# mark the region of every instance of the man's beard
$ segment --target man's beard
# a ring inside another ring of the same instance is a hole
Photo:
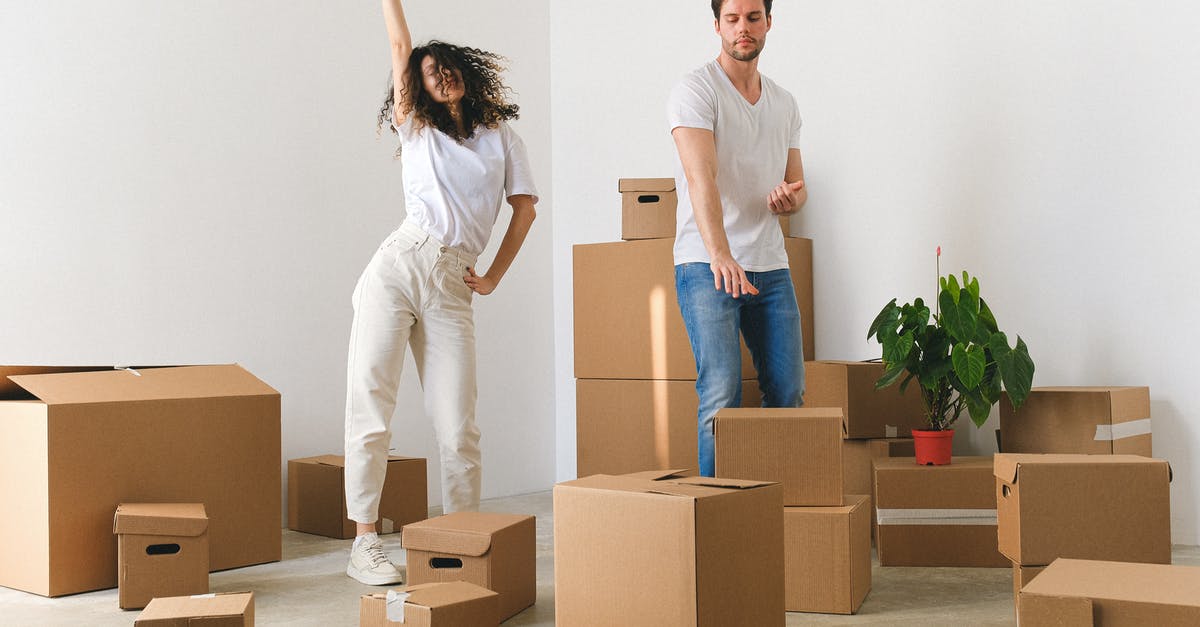
[[[738,50],[736,44],[729,47],[728,52],[731,57],[739,61],[751,61],[757,58],[762,51],[763,47],[760,42],[756,42],[755,47],[751,51],[743,53]]]

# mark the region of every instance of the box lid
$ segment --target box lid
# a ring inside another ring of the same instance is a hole
[[[635,475],[594,475],[584,478],[560,483],[559,486],[570,488],[583,488],[658,495],[691,499],[703,498],[763,487],[776,482],[737,479],[702,477],[679,477],[672,475],[659,479],[649,479],[644,477],[645,473],[635,473]]]
[[[402,544],[405,549],[474,557],[482,556],[490,550],[494,534],[504,529],[534,518],[529,515],[490,513],[489,512],[458,512],[405,525],[402,531]]]
[[[847,421],[846,416],[841,407],[802,407],[800,408],[726,408],[719,411],[716,416],[716,420],[728,422],[743,421],[758,421],[780,419],[835,419],[841,422],[841,427],[843,438],[847,432]]]
[[[12,381],[49,405],[201,398],[278,395],[278,392],[237,364],[197,366],[43,374],[9,375]]]
[[[188,596],[154,598],[139,615],[137,621],[180,618],[211,618],[243,615],[253,604],[253,592],[227,592]]]
[[[433,609],[476,599],[499,595],[494,591],[466,581],[453,581],[451,582],[436,582],[404,586],[388,592],[372,593],[364,596],[386,600],[397,595],[389,593],[396,593],[404,597],[403,602],[407,604],[416,605]]]
[[[1022,454],[1009,453],[1005,454],[996,454],[994,458],[994,476],[1010,484],[1017,482],[1020,466],[1025,465],[1133,465],[1167,464],[1169,481],[1172,477],[1172,471],[1166,461],[1137,455],[1097,455],[1075,454]]]
[[[207,530],[208,518],[203,504],[193,503],[123,503],[118,506],[114,515],[114,534],[143,535],[157,535],[191,537],[199,536]]]
[[[1028,594],[1064,597],[1080,597],[1183,606],[1200,607],[1200,567],[1122,562],[1082,560],[1059,558],[1021,589],[1022,597]]]
[[[344,468],[345,462],[345,456],[329,454],[289,460],[289,462]],[[386,462],[405,461],[426,461],[422,458],[417,458],[389,455]]]
[[[667,192],[676,190],[675,178],[623,178],[619,180],[619,189],[620,193],[633,192]]]
[[[25,375],[112,370],[112,366],[0,366],[0,399],[7,400],[12,399],[29,398],[29,394],[8,377],[15,375]]]

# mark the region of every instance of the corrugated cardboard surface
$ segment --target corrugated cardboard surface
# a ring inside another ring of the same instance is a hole
[[[1013,569],[1013,588],[1014,610],[1015,615],[1019,614],[1020,590],[1046,568],[1039,566],[1024,566],[1014,563],[1012,567]]]
[[[354,538],[356,531],[355,523],[347,518],[344,485],[344,456],[325,455],[313,457],[288,460],[288,529],[342,539]],[[404,525],[426,519],[428,510],[427,479],[427,464],[424,458],[389,456],[380,506],[380,533],[399,532]]]
[[[1131,454],[1152,457],[1152,433],[1124,436],[1122,425],[1129,429],[1135,421],[1148,421],[1151,416],[1149,387],[1040,387],[1033,389],[1020,409],[1014,411],[1007,396],[1002,396],[1000,404],[1000,422],[1004,452],[1012,453]],[[1103,435],[1098,439],[1097,426],[1104,431],[1116,431],[1116,439],[1102,439],[1113,435]]]
[[[479,512],[458,512],[404,526],[402,542],[407,554],[408,583],[415,584],[461,580],[470,582],[499,593],[500,620],[505,620],[533,604],[536,599],[536,559],[535,520],[533,516]],[[461,567],[444,565],[439,562],[444,558],[461,560]]]
[[[841,407],[845,413],[847,422],[847,438],[857,439],[910,437],[912,428],[925,428],[925,411],[919,391],[914,383],[904,394],[900,393],[898,384],[877,391],[874,386],[885,370],[881,362],[807,361],[806,366],[806,388],[804,403],[806,407]]]
[[[873,493],[873,459],[881,457],[914,457],[913,440],[910,438],[881,438],[866,440],[846,439],[842,441],[843,477],[843,494],[864,494],[868,495]],[[873,499],[870,504],[870,522],[872,539],[874,539],[876,523],[875,507]]]
[[[785,564],[785,603],[788,611],[852,614],[860,607],[870,589],[871,583],[870,496],[849,495],[845,507],[784,507]]]
[[[579,379],[577,383],[577,477],[595,474],[623,474],[650,469],[693,468],[697,467],[697,415],[698,401],[694,381],[652,380],[601,380]],[[761,397],[756,380],[745,380],[743,384],[742,405],[748,407],[761,406]]]
[[[874,492],[877,510],[981,510],[984,515],[994,514],[996,506],[991,457],[956,457],[949,466],[918,466],[913,458],[874,459],[875,481]],[[996,524],[937,524],[936,519],[930,519],[928,524],[880,524],[876,527],[878,556],[881,566],[926,566],[1009,567],[1011,562],[998,552]]]
[[[671,238],[675,237],[676,213],[678,198],[674,179],[668,178],[650,179],[619,179],[619,190],[622,195],[622,240],[633,240],[657,238]]]
[[[1056,624],[1093,624],[1108,627],[1131,627],[1200,624],[1200,568],[1166,565],[1058,559],[1020,591],[1020,624],[1029,627]],[[1095,620],[1081,623],[1066,622],[1067,618]],[[1085,612],[1078,608],[1090,606],[1090,611]]]
[[[637,624],[663,626],[784,625],[782,492],[779,485],[747,481],[695,478],[678,478],[655,481],[640,477],[597,476],[561,483],[554,489],[555,535],[555,616],[560,625],[607,627],[613,625]]]
[[[841,408],[743,408],[718,410],[714,423],[715,451],[715,473],[720,477],[778,482],[783,486],[784,506],[839,506],[843,504],[841,443],[844,426]]]
[[[112,516],[119,502],[204,502],[210,521],[210,567],[216,570],[280,560],[280,398],[277,392],[237,365],[181,367],[139,370],[140,376],[124,371],[21,375],[12,379],[42,400],[0,401],[1,457],[7,480],[0,479],[0,500],[25,515],[0,521],[0,584],[50,597],[117,586],[116,542],[112,535]]]
[[[410,594],[405,602],[403,622],[388,620],[386,603],[387,593],[377,593],[362,595],[360,603],[360,627],[389,627],[399,625],[411,627],[486,627],[498,625],[499,594],[468,582],[457,581],[452,582],[412,585],[395,589]]]
[[[203,594],[209,592],[209,545],[207,533],[208,520],[202,504],[165,504],[121,504],[114,515],[114,532],[118,537],[118,602],[121,609],[137,609],[145,607],[153,598]],[[157,547],[165,546],[175,547],[175,552],[162,552]]]
[[[673,239],[654,239],[629,242],[580,245],[574,247],[574,305],[575,377],[582,379],[659,379],[696,380],[694,359],[676,299],[673,258]],[[805,360],[814,356],[812,268],[812,240],[799,238],[784,238],[801,318]],[[754,370],[748,352],[743,348],[743,379],[754,378]]]
[[[1013,561],[1025,565],[1046,565],[1060,557],[1169,564],[1171,559],[1170,522],[1169,467],[1165,461],[1130,455],[1080,455],[998,454],[995,458],[995,492],[998,505],[1000,550]]]
[[[191,596],[156,598],[141,612],[133,624],[137,627],[177,627],[184,624],[208,627],[252,627],[254,623],[254,601],[252,592],[238,592]]]

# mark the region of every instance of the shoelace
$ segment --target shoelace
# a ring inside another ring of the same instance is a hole
[[[372,569],[388,561],[388,558],[383,550],[382,543],[374,543],[364,548],[364,552]]]

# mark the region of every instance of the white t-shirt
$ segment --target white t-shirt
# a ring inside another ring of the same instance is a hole
[[[397,129],[400,139],[407,220],[443,243],[475,255],[482,253],[489,240],[503,201],[509,196],[528,194],[537,202],[537,194],[525,146],[520,137],[503,121],[494,129],[479,127],[472,138],[461,143],[432,126],[415,127],[411,114]]]
[[[784,180],[789,149],[799,148],[801,120],[796,102],[792,95],[765,76],[761,77],[761,97],[753,106],[738,92],[716,59],[685,76],[672,92],[668,104],[668,118],[672,132],[677,127],[708,129],[714,132],[718,164],[717,181],[723,213],[723,220],[732,256],[745,270],[759,272],[788,268],[788,261],[777,216],[770,212],[768,196]],[[676,184],[679,194],[674,264],[711,261],[697,227],[684,168],[676,154]]]

